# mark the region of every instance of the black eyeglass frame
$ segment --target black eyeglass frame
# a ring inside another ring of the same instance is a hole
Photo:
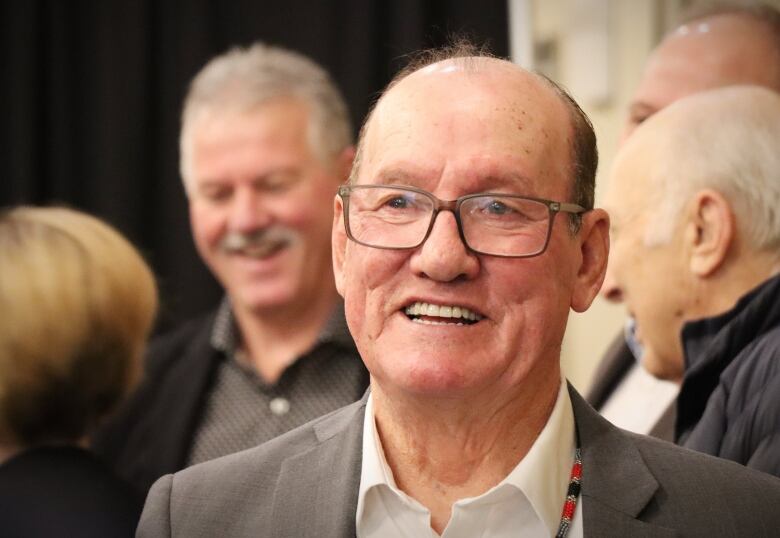
[[[372,248],[387,250],[407,250],[419,248],[428,239],[436,219],[440,211],[451,211],[455,218],[460,239],[468,251],[476,254],[506,258],[528,258],[541,255],[546,251],[552,232],[555,216],[562,212],[578,215],[591,211],[577,204],[554,201],[546,199],[512,194],[488,192],[475,193],[462,196],[454,200],[441,200],[431,193],[415,187],[386,184],[362,184],[358,185],[340,185],[338,191],[338,196],[342,199],[345,230],[348,238],[358,244]],[[541,203],[547,206],[549,214],[547,232],[544,243],[538,251],[533,253],[520,255],[492,254],[475,249],[466,240],[460,215],[461,204],[470,199],[485,196],[492,196],[527,200]],[[389,247],[372,245],[356,239],[351,232],[349,222],[349,200],[351,192],[355,190],[371,189],[387,188],[413,192],[425,196],[433,202],[433,209],[427,230],[420,242],[413,246],[399,247]]]

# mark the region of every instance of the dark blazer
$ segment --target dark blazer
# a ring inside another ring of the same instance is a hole
[[[188,322],[171,333],[155,338],[150,344],[147,354],[143,383],[115,417],[95,433],[92,440],[92,449],[144,495],[152,483],[162,475],[180,470],[185,467],[189,449],[221,357],[219,352],[210,345],[210,338],[216,313]]]
[[[138,531],[138,538],[219,536],[232,537],[354,537],[356,508],[361,468],[362,435],[365,406],[364,399],[253,449],[201,464],[160,479],[150,491]],[[583,457],[582,501],[585,536],[655,537],[690,536],[775,537],[780,526],[780,480],[726,461],[684,449],[665,442],[619,430],[603,419],[570,387],[570,391]]]
[[[84,450],[74,447],[59,446],[33,449],[22,452],[0,465],[0,536],[7,538],[31,538],[68,537],[91,538],[132,537],[141,512],[142,500],[129,485],[119,479],[93,455]]]
[[[611,395],[623,381],[627,375],[637,363],[621,331],[612,342],[605,353],[594,374],[592,383],[586,394],[586,399],[588,403],[598,410],[602,408]],[[654,437],[672,442],[675,438],[676,398],[667,408],[648,434]]]
[[[145,496],[154,481],[165,474],[176,472],[187,465],[190,450],[224,354],[213,347],[211,337],[216,317],[216,312],[187,323],[170,333],[155,338],[148,347],[143,383],[116,416],[94,434],[92,444],[93,450]],[[358,399],[367,388],[369,376],[352,342],[338,344],[334,336],[334,345],[320,357],[340,355],[354,361],[354,368],[361,372],[347,394],[339,394],[344,403]]]

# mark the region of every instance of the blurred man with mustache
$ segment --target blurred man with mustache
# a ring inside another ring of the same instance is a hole
[[[208,63],[192,82],[184,104],[180,142],[182,177],[189,202],[191,228],[200,255],[227,292],[217,311],[158,339],[151,347],[144,385],[124,412],[97,437],[96,448],[144,492],[158,476],[203,461],[251,447],[361,397],[369,379],[344,322],[343,304],[336,291],[331,263],[330,232],[333,211],[331,201],[339,184],[347,180],[354,153],[351,128],[344,100],[325,70],[298,53],[258,43],[247,50],[234,49]]]

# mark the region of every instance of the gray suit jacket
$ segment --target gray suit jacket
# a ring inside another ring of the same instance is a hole
[[[365,399],[314,421],[258,447],[195,466],[157,480],[147,499],[136,537],[223,537],[333,538],[355,537],[355,516],[361,467],[362,433]],[[585,536],[656,537],[689,536],[749,537],[778,536],[780,529],[780,480],[730,462],[697,453],[658,440],[621,431],[603,419],[570,388],[583,459],[582,497]]]

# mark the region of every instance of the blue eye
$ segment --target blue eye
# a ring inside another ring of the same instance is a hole
[[[509,213],[513,211],[512,209],[502,202],[497,200],[491,200],[486,206],[486,211],[492,214],[497,215],[504,215]]]
[[[397,209],[402,209],[407,207],[410,205],[409,201],[406,197],[402,196],[396,196],[388,201],[387,204],[389,207]]]

